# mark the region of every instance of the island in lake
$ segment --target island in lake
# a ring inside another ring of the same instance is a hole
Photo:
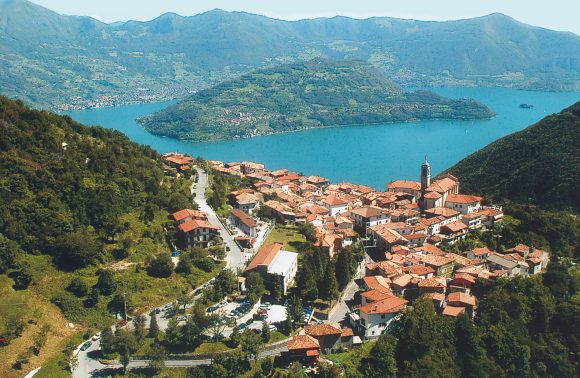
[[[361,61],[336,61],[317,58],[309,61],[256,70],[241,77],[198,92],[182,102],[138,120],[146,129],[154,134],[195,141],[203,141],[241,138],[324,127],[423,120],[482,119],[493,117],[495,113],[483,104],[473,99],[450,99],[428,91],[407,92],[392,82],[371,64]]]

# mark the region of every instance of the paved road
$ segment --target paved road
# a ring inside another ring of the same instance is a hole
[[[199,210],[206,212],[208,215],[208,219],[211,223],[220,227],[220,235],[229,249],[227,257],[227,267],[235,272],[239,269],[244,269],[248,256],[239,247],[235,242],[232,236],[218,218],[215,212],[207,203],[205,196],[205,191],[208,185],[208,177],[206,172],[198,167],[197,171],[199,176],[198,183],[191,186],[192,193],[195,193],[195,201],[199,207]]]
[[[327,322],[333,323],[340,322],[344,320],[346,315],[349,311],[348,302],[353,300],[354,296],[359,289],[359,287],[354,280],[360,279],[364,276],[365,268],[365,264],[373,261],[368,254],[365,253],[365,259],[359,266],[357,271],[354,275],[352,279],[344,290],[339,300],[335,305]]]

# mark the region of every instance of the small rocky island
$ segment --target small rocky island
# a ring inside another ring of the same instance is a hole
[[[256,70],[239,78],[199,92],[179,103],[139,120],[146,129],[154,134],[195,141],[201,141],[242,138],[315,128],[348,125],[415,121],[419,120],[482,119],[493,117],[494,113],[482,103],[471,99],[450,99],[428,91],[407,92],[389,80],[371,64],[360,61],[336,61],[317,58],[309,61]]]

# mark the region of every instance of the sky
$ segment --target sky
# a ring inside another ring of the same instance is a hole
[[[149,20],[167,12],[173,12],[185,16],[193,15],[217,8],[232,11],[243,11],[288,20],[322,17],[332,17],[338,15],[360,18],[383,16],[424,20],[449,20],[476,17],[496,12],[504,13],[524,23],[556,30],[571,31],[580,35],[580,0],[389,0],[170,0],[33,0],[31,1],[62,14],[90,16],[105,22],[133,20]]]

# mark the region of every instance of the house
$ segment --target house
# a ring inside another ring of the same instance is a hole
[[[401,234],[394,230],[389,227],[388,228],[389,224],[380,224],[370,227],[370,231],[371,237],[374,241],[376,250],[380,252],[391,251],[391,248],[396,245],[405,245],[405,246],[409,244],[408,240],[404,238]]]
[[[503,222],[503,218],[504,214],[501,208],[495,208],[489,207],[491,208],[485,208],[479,212],[483,214],[482,223],[488,230]]]
[[[328,324],[321,324],[307,325],[304,330],[306,334],[316,339],[319,343],[320,349],[325,353],[338,350],[344,348],[352,347],[352,338],[353,334],[351,329],[342,329],[339,323],[330,323]]]
[[[208,220],[208,214],[202,211],[193,210],[189,209],[184,209],[179,211],[172,214],[173,219],[178,225],[192,220]]]
[[[318,176],[310,176],[306,178],[306,181],[307,183],[315,186],[321,188],[329,184],[329,180],[325,178]]]
[[[418,257],[423,265],[431,267],[435,270],[435,275],[441,277],[446,277],[448,278],[452,276],[454,265],[454,261],[451,257],[432,255],[423,255],[425,256]]]
[[[181,238],[186,246],[197,245],[206,246],[213,237],[218,234],[220,228],[205,220],[190,220],[178,225],[178,230]]]
[[[476,279],[473,275],[465,273],[456,273],[453,278],[452,285],[457,287],[466,288],[472,288],[475,283]]]
[[[441,227],[441,231],[440,234],[446,239],[447,243],[452,244],[465,238],[465,236],[468,232],[468,226],[464,223],[460,221],[456,221],[445,225]]]
[[[369,228],[378,224],[387,224],[390,220],[389,212],[387,210],[374,206],[366,206],[351,210],[350,214],[354,224],[355,229],[362,235],[366,235]]]
[[[448,316],[457,317],[461,315],[466,313],[466,308],[464,307],[450,306],[445,306],[442,313],[443,315]]]
[[[320,345],[317,339],[308,335],[296,335],[287,343],[288,350],[287,355],[288,359],[296,361],[297,360],[309,366],[315,365],[318,361],[321,351]]]
[[[461,194],[449,194],[446,199],[444,206],[460,212],[465,215],[479,211],[481,207],[481,202],[482,198],[477,196]]]
[[[241,162],[240,165],[241,172],[246,175],[251,174],[258,172],[264,171],[265,166],[263,164],[252,162]]]
[[[390,182],[387,186],[387,192],[402,192],[410,194],[417,199],[420,197],[421,191],[421,183],[416,181],[402,180],[396,180]]]
[[[468,258],[472,260],[485,260],[494,252],[489,249],[490,248],[484,247],[480,247],[482,248],[475,248],[471,251],[467,251],[467,258]]]
[[[395,318],[400,313],[405,309],[408,302],[407,300],[394,296],[391,296],[387,298],[376,302],[369,303],[359,307],[356,311],[358,315],[358,321],[357,328],[360,334],[369,339],[378,338],[388,327]]]
[[[520,275],[520,268],[518,263],[501,255],[497,253],[494,253],[487,257],[486,262],[487,265],[492,272],[495,271],[502,270],[506,271],[508,276]]]
[[[259,208],[260,199],[255,193],[245,193],[241,193],[237,195],[233,198],[233,204],[237,209],[251,213],[255,210]]]
[[[342,249],[343,236],[338,234],[333,234],[321,233],[317,235],[314,246],[319,247],[327,253],[331,259],[336,253]]]
[[[476,306],[476,298],[469,294],[462,292],[452,292],[447,296],[446,307],[455,307],[464,308],[467,313],[471,316],[473,316],[475,312]]]
[[[173,153],[170,153],[163,155],[163,159],[172,167],[178,170],[183,172],[189,170],[190,166],[195,160],[191,157],[183,154]]]
[[[283,293],[286,294],[288,289],[293,283],[296,275],[298,264],[298,254],[296,253],[283,250],[283,244],[279,243],[274,243],[262,247],[255,255],[247,267],[245,271],[247,273],[255,271],[263,275],[273,275],[282,277],[283,289]]]
[[[483,220],[484,216],[480,211],[476,212],[473,212],[462,216],[461,221],[467,226],[469,230],[473,230],[478,229],[483,227],[482,218]]]
[[[345,212],[348,208],[348,201],[345,200],[336,196],[327,196],[322,198],[321,202],[322,206],[326,207],[328,209],[331,216],[334,216],[340,213]]]
[[[257,236],[257,224],[255,220],[244,212],[237,209],[232,209],[228,218],[230,223],[247,235],[254,238]]]

